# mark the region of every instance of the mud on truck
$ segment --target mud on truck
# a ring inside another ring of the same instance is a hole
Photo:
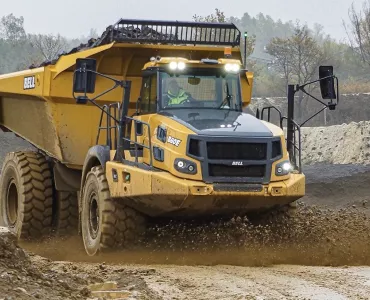
[[[26,70],[0,76],[0,125],[3,130],[13,132],[33,145],[37,151],[19,151],[8,153],[3,164],[0,181],[1,219],[20,239],[38,239],[52,232],[67,234],[77,231],[82,237],[87,255],[93,256],[103,250],[130,246],[145,231],[147,218],[164,217],[224,216],[250,213],[287,207],[305,194],[305,178],[301,166],[300,126],[293,119],[294,93],[305,86],[288,86],[288,116],[284,117],[275,107],[268,107],[254,114],[248,107],[252,96],[253,73],[246,69],[241,49],[243,36],[234,24],[131,20],[122,19],[106,29],[102,36],[61,55],[57,59]],[[321,66],[320,71],[320,82],[323,99],[331,99],[323,108],[336,108],[333,67]],[[280,125],[274,125],[269,120],[272,109],[279,112]],[[286,120],[287,138],[282,129]]]

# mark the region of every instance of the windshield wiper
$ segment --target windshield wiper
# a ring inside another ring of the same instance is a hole
[[[226,84],[225,82],[227,96],[226,97],[218,108],[219,109],[220,109],[226,104],[226,100],[229,107],[230,109],[231,107],[231,100],[232,96],[230,94],[229,85],[227,81]]]

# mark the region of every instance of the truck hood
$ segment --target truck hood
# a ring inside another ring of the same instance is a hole
[[[263,124],[263,122],[252,115],[240,112],[217,109],[174,109],[160,112],[159,114],[167,117],[185,126],[199,135],[217,136],[221,135],[251,137],[272,137],[273,134],[268,127]]]

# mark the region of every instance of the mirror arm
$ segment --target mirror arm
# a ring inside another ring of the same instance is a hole
[[[115,86],[100,94],[92,99],[87,98],[89,102],[90,101],[92,103],[102,111],[104,112],[116,122],[119,123],[119,120],[118,120],[107,111],[103,109],[100,105],[95,102],[96,99],[101,96],[108,93],[109,92],[117,87],[119,85],[115,85]]]
[[[324,107],[316,113],[314,114],[302,123],[299,125],[301,127],[316,116],[326,109],[327,109],[327,106]]]
[[[319,102],[325,106],[328,107],[328,105],[322,101],[310,94],[303,88],[305,87],[300,86],[299,89],[300,90],[307,95],[311,97]]]
[[[113,77],[100,73],[96,71],[87,70],[101,76],[111,80],[115,82],[116,84],[122,86],[120,87],[124,87],[125,84],[124,81],[121,81],[113,78]]]
[[[115,85],[107,90],[101,93],[95,97],[91,99],[89,99],[86,95],[86,90],[85,93],[85,98],[114,120],[115,122],[119,123],[119,120],[118,120],[114,117],[107,111],[103,109],[100,105],[95,102],[96,99],[108,93],[113,90],[119,86],[121,87],[125,87],[125,83],[124,81],[120,81],[113,78],[104,74],[94,71],[85,69],[85,73],[87,72],[91,72],[111,80],[115,82]],[[73,90],[73,97],[76,101],[77,100],[77,96],[76,98],[75,93]],[[77,71],[81,72],[81,68],[77,70],[75,70],[74,75],[75,75]]]
[[[332,78],[333,78],[337,79],[338,82],[338,79],[335,75],[331,75],[331,76],[324,77],[310,82],[304,84],[298,87],[298,89],[304,88],[305,86],[321,81],[325,79]]]
[[[339,102],[339,86],[338,77],[334,75],[329,76],[325,77],[312,81],[302,85],[297,85],[295,92],[300,90],[310,97],[311,97],[322,104],[327,108],[329,108],[333,105],[332,100],[334,99],[331,99],[331,103],[327,104],[310,94],[304,89],[305,86],[321,81],[326,79],[331,78],[335,79],[337,83],[337,100],[335,105],[337,105]]]
[[[328,76],[305,84],[300,86],[298,84],[296,90],[297,91],[299,91],[300,90],[307,95],[312,98],[324,105],[324,107],[307,119],[302,123],[298,126],[302,127],[305,124],[323,111],[328,108],[330,109],[330,106],[334,104],[332,103],[331,105],[329,104],[324,103],[324,102],[312,95],[307,92],[304,88],[306,86],[313,83],[318,82],[325,79],[329,78],[333,78],[336,80],[337,84],[337,103],[333,105],[335,105],[339,103],[339,89],[338,78],[334,75],[332,76]]]

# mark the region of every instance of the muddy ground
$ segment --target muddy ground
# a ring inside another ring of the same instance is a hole
[[[303,166],[307,179],[307,195],[298,206],[296,215],[276,223],[260,226],[252,224],[247,219],[235,219],[203,224],[185,224],[178,222],[151,225],[140,249],[129,252],[112,253],[99,257],[89,258],[85,255],[80,237],[71,237],[64,240],[51,238],[40,244],[21,243],[22,248],[16,247],[13,239],[4,232],[0,238],[0,299],[100,299],[90,284],[114,281],[122,299],[357,299],[370,299],[370,170],[370,166],[363,164],[334,165],[324,161],[318,164]],[[8,151],[4,146],[0,151]],[[7,136],[8,141],[14,138]]]

